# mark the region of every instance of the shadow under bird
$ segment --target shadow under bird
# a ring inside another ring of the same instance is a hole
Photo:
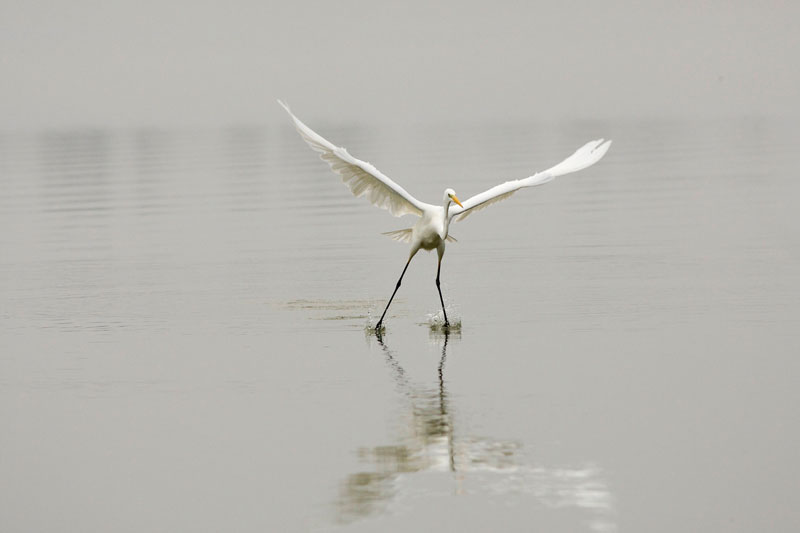
[[[411,245],[409,256],[394,290],[375,328],[380,333],[387,310],[401,284],[404,275],[412,259],[419,250],[437,250],[438,258],[436,281],[444,318],[444,327],[450,327],[440,286],[441,263],[447,241],[455,241],[449,234],[449,227],[452,219],[462,220],[474,212],[507,198],[520,189],[544,184],[559,176],[582,170],[598,162],[609,149],[612,141],[600,139],[588,142],[559,164],[526,178],[503,183],[461,202],[453,189],[448,188],[444,191],[441,205],[428,204],[420,201],[369,163],[358,159],[349,154],[345,148],[336,146],[309,128],[294,115],[286,104],[279,100],[280,105],[288,112],[302,138],[338,174],[356,197],[365,196],[373,205],[387,210],[396,217],[411,214],[418,216],[420,220],[411,228],[385,233],[394,239]]]

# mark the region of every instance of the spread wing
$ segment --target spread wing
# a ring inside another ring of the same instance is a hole
[[[449,213],[450,218],[459,217],[455,220],[462,220],[473,213],[509,197],[521,188],[531,187],[550,182],[558,176],[582,170],[598,162],[608,150],[611,144],[611,140],[605,141],[601,139],[587,143],[572,155],[557,165],[524,179],[505,182],[472,197],[462,202],[463,208],[455,205],[450,206]]]
[[[320,153],[320,157],[330,165],[333,171],[339,174],[344,182],[356,197],[364,196],[375,206],[389,210],[391,214],[398,217],[408,214],[421,216],[426,207],[431,207],[415,198],[399,185],[382,173],[369,163],[358,159],[349,154],[344,148],[335,146],[312,130],[292,114],[288,106],[279,100],[280,105],[289,113],[297,130],[301,136],[312,149]]]

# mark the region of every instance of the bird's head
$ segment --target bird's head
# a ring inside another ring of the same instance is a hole
[[[443,199],[445,203],[454,202],[463,208],[463,206],[456,195],[455,191],[450,188],[445,190]]]

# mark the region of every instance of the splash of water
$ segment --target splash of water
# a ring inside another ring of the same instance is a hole
[[[386,325],[382,324],[378,331],[375,327],[377,320],[373,315],[372,310],[369,310],[367,314],[366,321],[364,324],[364,329],[365,333],[369,335],[380,334],[384,334],[386,331]]]
[[[451,311],[451,316],[449,317],[449,325],[445,327],[444,314],[440,309],[437,313],[430,313],[426,315],[426,322],[432,331],[443,331],[446,329],[451,332],[456,331],[460,331],[462,326],[462,322],[460,317],[453,317]]]

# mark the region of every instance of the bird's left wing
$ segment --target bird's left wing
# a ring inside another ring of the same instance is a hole
[[[547,183],[559,176],[581,170],[592,165],[601,159],[609,149],[611,141],[598,140],[591,141],[580,148],[571,156],[555,166],[524,179],[505,182],[472,197],[462,202],[463,207],[451,205],[449,211],[450,218],[457,217],[458,221],[462,220],[472,213],[509,197],[515,192],[522,188],[531,187]]]
[[[341,175],[343,181],[356,197],[365,196],[375,206],[389,210],[391,214],[398,217],[407,214],[422,216],[426,207],[432,207],[416,199],[408,192],[369,163],[358,159],[349,154],[346,149],[334,145],[312,130],[302,122],[294,115],[286,104],[279,100],[280,104],[290,115],[298,132],[311,148],[320,153],[320,157],[330,165],[333,171]]]

